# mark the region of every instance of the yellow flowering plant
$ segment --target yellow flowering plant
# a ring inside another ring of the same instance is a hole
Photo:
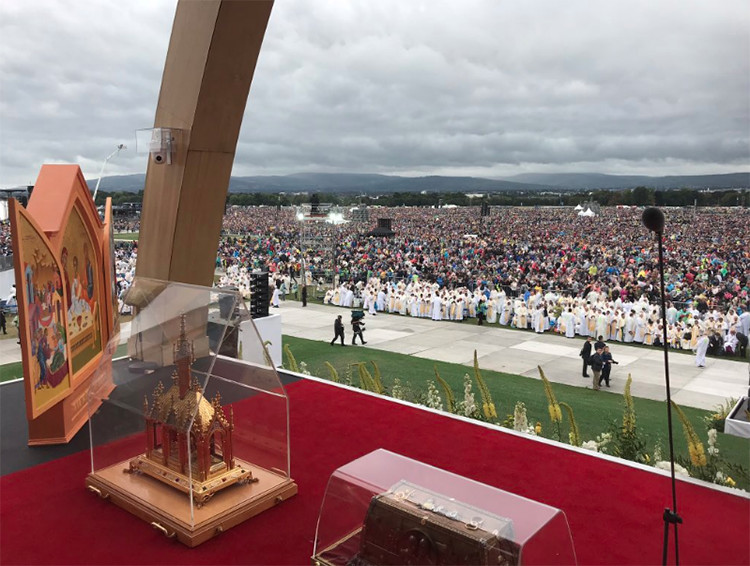
[[[489,390],[487,387],[485,382],[481,375],[479,368],[477,352],[478,351],[474,350],[474,374],[480,393],[482,400],[482,413],[486,420],[497,419],[497,414],[495,406]]]
[[[561,428],[562,418],[562,412],[551,385],[540,365],[539,367],[537,365],[544,388],[548,403],[548,410],[553,427],[558,441],[562,442],[562,432]]]
[[[647,451],[647,437],[638,430],[635,407],[631,392],[632,376],[628,375],[624,391],[624,405],[622,422],[611,426],[612,443],[609,452],[613,455],[633,461],[646,464],[650,463],[651,459]]]
[[[718,435],[716,429],[709,429],[707,436],[707,450],[690,422],[680,407],[672,400],[672,406],[681,422],[687,442],[688,458],[677,456],[676,460],[689,471],[690,476],[729,487],[736,488],[736,481],[726,472],[730,472],[739,477],[747,484],[750,479],[747,469],[740,465],[729,463],[722,457],[718,445]]]

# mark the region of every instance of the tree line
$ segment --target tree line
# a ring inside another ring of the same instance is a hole
[[[745,207],[750,206],[750,195],[747,189],[735,189],[706,191],[689,188],[662,190],[641,186],[632,189],[618,190],[607,189],[558,192],[517,192],[495,193],[473,198],[462,192],[429,193],[399,192],[375,196],[366,196],[328,192],[316,192],[319,201],[339,206],[375,205],[388,206],[433,206],[451,205],[464,206],[479,205],[483,202],[496,206],[574,206],[584,201],[594,201],[603,206],[630,205],[641,206],[691,206],[708,207],[712,206]],[[279,194],[255,192],[251,193],[229,193],[226,200],[227,206],[297,206],[311,202],[311,194]],[[143,192],[116,192],[108,193],[100,191],[97,197],[97,205],[104,204],[106,197],[112,197],[113,205],[142,202]]]

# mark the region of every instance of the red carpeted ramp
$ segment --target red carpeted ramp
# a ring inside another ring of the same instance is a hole
[[[309,564],[318,512],[328,478],[335,468],[381,447],[563,510],[567,515],[580,564],[657,564],[661,563],[663,509],[672,503],[668,477],[394,403],[384,399],[312,381],[304,381],[290,385],[292,477],[299,485],[299,495],[194,549],[166,539],[139,519],[84,490],[84,479],[90,468],[89,454],[85,452],[0,478],[0,564]],[[678,485],[679,510],[685,522],[679,531],[681,564],[750,565],[750,499],[681,481]],[[235,419],[241,419],[242,403],[235,405]]]

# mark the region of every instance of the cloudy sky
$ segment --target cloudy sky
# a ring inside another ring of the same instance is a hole
[[[416,175],[437,174],[500,177],[526,172],[591,172],[656,175],[750,171],[750,3],[745,0],[614,0],[605,2],[592,0],[276,0],[252,85],[235,159],[233,175],[286,174],[300,172],[350,172]],[[147,156],[135,154],[135,129],[152,127],[176,0],[1,0],[0,5],[0,187],[33,184],[42,163],[79,163],[88,179],[97,176],[105,158],[121,142],[129,147],[108,163],[105,175],[145,172]]]

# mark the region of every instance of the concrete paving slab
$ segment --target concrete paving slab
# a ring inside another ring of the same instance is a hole
[[[631,386],[631,394],[635,397],[639,397],[662,401],[666,398],[666,386],[662,383],[658,384],[646,383],[634,380]],[[623,391],[624,389],[624,380],[623,382]]]
[[[473,360],[473,354],[465,352],[465,349],[456,350],[442,347],[444,348],[432,348],[415,353],[414,356],[417,357],[452,363],[462,364],[466,364]]]
[[[521,375],[525,375],[529,372],[537,372],[537,362],[528,358],[515,358],[511,356],[497,355],[495,356],[490,356],[479,359],[480,368],[507,373]],[[500,353],[504,354],[507,350]]]
[[[560,344],[553,344],[536,341],[526,341],[512,346],[513,349],[560,357],[579,358],[579,350],[575,348],[571,348]]]
[[[517,343],[517,340],[512,337],[508,337],[503,334],[494,332],[489,332],[491,333],[477,334],[471,338],[472,340],[478,343],[488,344],[503,347],[508,347]]]
[[[693,407],[707,410],[711,410],[719,405],[723,404],[726,398],[724,396],[702,393],[683,389],[672,393],[671,397],[674,402],[681,406]]]
[[[409,334],[404,332],[383,328],[367,328],[364,334],[366,342],[379,343],[390,341],[396,341],[412,336]],[[347,334],[351,335],[351,330]]]
[[[371,344],[368,340],[367,346],[375,349],[409,355],[415,355],[426,350],[427,347],[416,344],[407,343],[403,341],[391,341],[380,343],[375,343]]]
[[[395,325],[391,327],[392,330],[400,332],[403,332],[407,334],[414,334],[415,332],[419,332],[421,329],[413,327],[402,325]]]
[[[747,387],[742,385],[732,386],[731,384],[727,384],[718,390],[715,383],[709,380],[694,379],[682,388],[682,390],[705,394],[708,395],[719,395],[727,398],[732,397],[739,397],[746,393]]]
[[[443,344],[450,344],[458,340],[469,339],[471,335],[464,332],[458,332],[454,334],[443,331],[437,332],[431,331],[426,333],[412,334],[403,336],[403,340],[413,344],[418,344],[423,345],[426,347],[434,347]]]

